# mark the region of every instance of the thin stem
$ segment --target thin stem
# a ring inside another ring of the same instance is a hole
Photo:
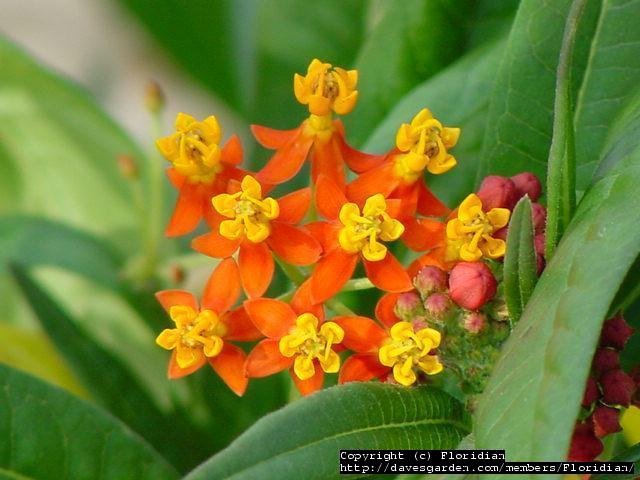
[[[292,289],[276,297],[276,300],[283,301],[281,302],[286,302],[292,299],[294,295],[296,290]]]
[[[352,291],[363,290],[375,288],[375,285],[366,277],[360,278],[352,279],[346,282],[341,291],[343,292]]]
[[[325,302],[328,307],[336,313],[340,315],[356,316],[355,312],[350,309],[341,302],[333,298],[328,300]]]
[[[275,258],[277,263],[285,274],[289,279],[293,283],[297,286],[299,286],[306,280],[306,276],[296,267],[285,262],[276,256]]]

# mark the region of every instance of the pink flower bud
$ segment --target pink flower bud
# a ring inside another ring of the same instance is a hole
[[[598,405],[593,412],[592,416],[594,428],[594,432],[597,437],[601,437],[620,431],[621,429],[619,422],[619,415],[620,413],[618,409],[613,408],[602,405]]]
[[[414,331],[418,331],[423,329],[429,327],[429,325],[426,317],[422,316],[418,316],[413,319],[411,323],[413,324],[414,330]]]
[[[594,378],[590,376],[588,377],[586,386],[582,402],[582,407],[588,408],[597,400],[600,394],[597,384]]]
[[[619,360],[619,352],[615,350],[608,348],[601,348],[596,351],[594,358],[592,367],[596,372],[601,373],[611,370],[616,369],[620,367]]]
[[[524,172],[512,177],[511,178],[516,190],[517,197],[518,199],[526,195],[528,195],[532,202],[536,202],[541,195],[542,187],[538,178],[533,174],[529,172]]]
[[[516,188],[512,180],[506,177],[498,176],[486,176],[481,184],[477,196],[481,199],[484,211],[488,211],[494,208],[505,208],[512,210],[518,199]]]
[[[483,313],[477,312],[470,312],[465,315],[464,320],[464,327],[469,333],[476,334],[480,332],[485,327],[486,323],[486,317]]]
[[[424,306],[426,311],[428,315],[435,319],[441,319],[446,314],[449,309],[450,305],[450,300],[449,296],[443,293],[434,293],[428,296],[424,302]]]
[[[418,271],[413,281],[415,288],[419,291],[421,295],[426,296],[434,292],[441,291],[446,288],[447,279],[446,272],[435,266],[425,266]]]
[[[600,345],[612,347],[618,350],[622,350],[626,342],[633,332],[634,330],[629,326],[621,315],[618,315],[605,321],[602,330],[600,340]]]
[[[544,232],[546,225],[546,219],[547,213],[545,207],[538,203],[532,203],[532,217],[536,235]]]
[[[451,271],[449,279],[450,297],[459,306],[469,310],[475,310],[480,308],[493,298],[496,292],[497,284],[496,280],[488,266],[481,262],[459,262]]]
[[[541,233],[534,236],[534,246],[536,253],[540,256],[544,257],[545,251],[545,233]]]
[[[418,294],[414,292],[405,292],[400,295],[395,306],[395,312],[398,317],[403,320],[410,321],[417,315],[416,311],[421,305],[421,300]]]
[[[602,399],[606,404],[614,405],[629,406],[632,397],[636,389],[636,385],[634,381],[630,376],[620,369],[616,369],[605,372],[600,376],[599,381],[602,388]]]
[[[576,424],[571,441],[570,450],[568,456],[568,461],[592,461],[603,451],[603,443],[594,435],[593,428],[593,424],[586,422]]]

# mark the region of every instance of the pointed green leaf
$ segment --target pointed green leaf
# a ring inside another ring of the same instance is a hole
[[[591,476],[591,480],[630,480],[637,479],[637,476],[640,471],[640,443],[630,447],[614,457],[610,461],[625,462],[633,462],[635,465],[635,473],[626,475],[601,473],[602,474],[595,474]]]
[[[0,364],[0,433],[0,476],[8,478],[49,480],[53,478],[94,479],[109,479],[120,480],[126,478],[158,480],[179,478],[177,472],[137,435],[110,415],[59,389],[23,373]]]
[[[509,223],[506,252],[504,263],[504,291],[510,319],[515,324],[519,319],[534,289],[537,279],[537,271],[536,254],[534,248],[534,231],[531,206],[531,201],[526,197],[519,201],[514,209]]]
[[[187,475],[186,480],[218,478],[253,479],[276,478],[295,478],[318,479],[339,478],[339,449],[453,449],[468,431],[468,420],[463,406],[447,394],[429,387],[409,388],[373,383],[355,383],[330,388],[298,401],[262,419],[224,450]]]

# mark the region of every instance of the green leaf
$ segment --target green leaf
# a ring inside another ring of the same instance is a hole
[[[355,383],[330,388],[298,401],[260,420],[226,449],[200,466],[188,475],[185,480],[212,478],[262,479],[267,478],[300,478],[317,479],[340,478],[338,463],[340,449],[453,449],[468,431],[468,419],[462,405],[443,392],[427,387],[409,389],[377,383]]]
[[[519,319],[534,289],[537,279],[537,271],[536,254],[534,248],[534,229],[532,217],[531,201],[526,197],[519,201],[514,209],[509,223],[506,252],[504,263],[504,294],[510,318],[514,325]]]
[[[592,475],[590,480],[632,480],[637,477],[638,473],[640,470],[640,442],[639,444],[634,445],[612,458],[611,461],[624,462],[633,462],[635,466],[635,474],[622,475],[618,474],[609,474],[605,473]]]
[[[178,474],[172,467],[139,437],[111,416],[59,389],[18,371],[0,364],[0,424],[0,475],[4,478],[22,478],[49,480],[53,478],[148,479],[178,479]]]
[[[620,284],[640,251],[640,198],[637,194],[637,186],[640,181],[640,147],[623,156],[612,170],[586,193],[569,227],[541,278],[516,328],[504,346],[502,354],[479,404],[474,431],[478,448],[505,448],[509,460],[562,460],[568,450],[572,429],[580,407],[580,401],[602,324]]]
[[[480,156],[484,129],[492,84],[506,42],[504,39],[488,43],[470,52],[435,76],[413,89],[392,109],[366,142],[363,150],[381,153],[388,150],[394,145],[396,132],[401,124],[409,122],[421,108],[428,107],[444,125],[461,127],[461,135],[458,143],[451,152],[459,162],[452,172],[442,175],[429,175],[427,179],[430,188],[446,203],[451,206],[456,205],[473,189]]]

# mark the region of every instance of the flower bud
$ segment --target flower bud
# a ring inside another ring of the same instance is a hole
[[[149,81],[145,87],[144,100],[146,108],[152,113],[155,114],[161,112],[164,107],[165,103],[165,99],[164,94],[160,86],[157,82],[153,81]]]
[[[539,198],[541,194],[542,188],[540,181],[535,175],[529,172],[524,172],[510,178],[515,185],[516,194],[518,199],[526,195],[528,195],[532,202],[536,202]]]
[[[465,316],[463,322],[464,327],[469,333],[476,334],[483,330],[485,326],[487,321],[486,317],[483,313],[477,312],[468,312]]]
[[[450,305],[450,301],[449,296],[443,293],[434,293],[428,296],[424,302],[424,306],[427,313],[432,319],[438,320],[442,318],[446,314],[449,309]]]
[[[508,226],[506,226],[502,228],[493,233],[492,236],[497,239],[502,239],[500,240],[506,241],[508,233]]]
[[[590,376],[588,377],[586,386],[582,402],[582,407],[588,408],[597,400],[600,394],[597,384],[594,378]]]
[[[602,390],[602,399],[606,404],[614,405],[629,406],[632,397],[635,392],[636,388],[635,382],[630,376],[620,369],[614,369],[606,372],[601,375],[599,380]]]
[[[544,256],[545,252],[545,233],[541,233],[534,236],[534,246],[536,253],[540,256]]]
[[[596,372],[601,373],[611,370],[620,368],[619,359],[619,352],[615,350],[608,348],[601,348],[596,351],[594,358],[592,367]]]
[[[434,292],[443,291],[446,287],[447,277],[445,272],[436,266],[425,266],[419,270],[414,278],[413,283],[415,287],[421,295],[426,296]]]
[[[618,409],[602,405],[598,405],[593,412],[592,416],[594,428],[594,432],[597,437],[601,437],[620,431],[621,427],[619,423],[619,415],[620,413]]]
[[[428,321],[426,317],[421,315],[418,316],[414,318],[413,317],[412,324],[415,332],[429,327]]]
[[[536,234],[540,234],[544,232],[546,225],[546,221],[547,213],[545,207],[538,203],[532,203],[532,216],[535,232]]]
[[[484,212],[496,208],[505,208],[512,210],[518,199],[515,185],[512,180],[506,177],[498,176],[486,176],[482,182],[476,195],[481,199]]]
[[[621,315],[616,315],[616,316],[604,322],[601,334],[600,341],[600,346],[608,346],[622,351],[626,342],[633,332],[633,328],[629,326]]]
[[[405,321],[410,321],[418,314],[417,310],[421,305],[421,300],[418,294],[414,292],[405,292],[400,295],[395,306],[395,314],[401,319]]]
[[[594,435],[592,423],[585,422],[583,423],[577,423],[574,429],[571,441],[570,450],[568,456],[568,461],[593,461],[603,450],[603,443]]]
[[[459,262],[451,271],[449,279],[450,297],[459,306],[469,310],[475,310],[480,308],[493,298],[496,292],[497,286],[496,280],[488,266],[481,262]]]
[[[117,162],[119,171],[123,178],[130,180],[137,179],[139,174],[139,170],[136,162],[134,157],[130,155],[126,154],[122,154],[117,156]]]

